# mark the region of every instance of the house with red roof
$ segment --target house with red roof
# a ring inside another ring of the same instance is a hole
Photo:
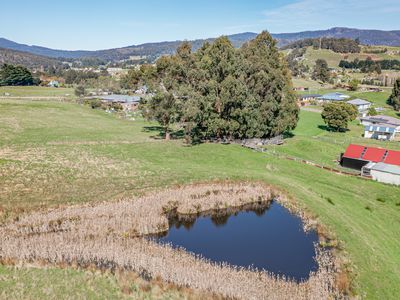
[[[362,146],[363,145],[350,144],[347,148],[345,152],[341,156],[340,164],[344,167],[360,170],[362,169],[362,167],[371,162],[376,163],[382,163],[400,166],[400,151],[388,150],[383,148]]]

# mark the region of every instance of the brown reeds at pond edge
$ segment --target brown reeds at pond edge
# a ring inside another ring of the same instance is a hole
[[[38,212],[23,216],[19,219],[0,228],[0,260],[37,261],[45,261],[52,264],[68,263],[84,267],[92,265],[102,269],[122,269],[135,271],[145,278],[159,278],[178,285],[208,291],[232,298],[253,299],[324,299],[340,296],[336,288],[336,269],[332,255],[328,252],[318,250],[317,257],[320,269],[305,282],[299,283],[261,271],[240,268],[224,264],[213,263],[191,253],[147,240],[144,236],[169,230],[168,214],[172,213],[184,216],[225,209],[239,209],[251,204],[266,204],[274,199],[290,209],[295,210],[286,197],[279,191],[266,185],[246,182],[242,183],[221,183],[199,184],[168,189],[150,194],[137,199],[127,199],[114,203],[103,203],[95,205],[76,206],[43,212]],[[305,227],[312,226],[316,223],[307,218]]]

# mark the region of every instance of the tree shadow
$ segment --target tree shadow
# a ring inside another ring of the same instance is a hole
[[[318,125],[318,128],[325,131],[332,131],[328,126],[324,125]]]
[[[332,128],[326,125],[318,125],[318,128],[322,130],[329,131],[327,132],[331,132],[346,133],[344,132],[350,131],[350,129],[346,129],[342,128],[341,129],[335,130]]]
[[[147,126],[143,127],[143,132],[155,133],[154,134],[149,137],[156,139],[165,139],[165,129],[161,126]],[[171,139],[183,139],[184,137],[184,131],[182,130],[176,130],[178,131],[174,131],[170,132],[170,135]]]
[[[295,134],[292,132],[284,132],[283,135],[283,139],[287,139],[295,137]]]

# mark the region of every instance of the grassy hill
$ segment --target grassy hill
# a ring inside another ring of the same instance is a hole
[[[351,260],[355,277],[355,292],[369,299],[396,299],[400,291],[398,283],[400,276],[400,225],[400,188],[358,178],[339,175],[298,162],[279,158],[276,154],[293,156],[308,159],[331,166],[336,166],[335,160],[350,142],[384,146],[400,150],[398,143],[385,144],[362,139],[360,127],[354,123],[346,134],[326,132],[319,113],[301,111],[298,127],[282,146],[268,147],[266,153],[254,152],[236,145],[224,145],[209,143],[188,147],[180,140],[164,141],[159,139],[159,128],[154,124],[143,121],[140,117],[130,120],[119,119],[112,115],[77,104],[48,101],[10,100],[1,99],[0,104],[0,210],[1,218],[6,219],[25,211],[84,202],[111,201],[134,196],[153,189],[176,184],[222,179],[243,180],[260,180],[276,186],[284,190],[315,215],[336,234],[347,257]],[[180,291],[173,288],[163,292],[155,285],[139,288],[138,279],[122,279],[116,274],[80,270],[36,267],[14,267],[0,264],[0,283],[1,297],[18,299],[27,297],[35,299],[63,297],[67,292],[69,297],[106,298],[183,297]]]
[[[317,59],[325,59],[327,62],[329,67],[335,68],[339,67],[340,60],[347,60],[352,61],[355,59],[364,60],[370,57],[374,60],[392,59],[396,59],[400,60],[400,47],[382,47],[384,46],[369,47],[363,46],[361,52],[362,53],[348,53],[344,54],[340,53],[336,53],[330,50],[324,49],[313,49],[312,47],[308,47],[306,53],[304,57],[304,63],[312,68],[314,66]],[[381,49],[383,48],[387,48],[389,53],[377,53],[379,54],[371,53],[366,52],[368,51]]]

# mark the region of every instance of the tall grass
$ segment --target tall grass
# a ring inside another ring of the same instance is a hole
[[[213,263],[197,255],[166,245],[160,245],[142,236],[168,230],[168,221],[167,214],[172,211],[182,215],[194,214],[214,210],[238,207],[252,203],[264,203],[276,199],[285,205],[289,205],[288,199],[277,190],[264,185],[251,183],[231,183],[200,184],[180,187],[150,194],[137,199],[126,199],[119,202],[70,207],[26,215],[0,228],[0,257],[3,261],[12,260],[29,262],[34,261],[43,261],[54,264],[64,263],[77,265],[83,267],[94,265],[98,268],[115,270],[122,269],[135,271],[145,278],[161,278],[165,281],[192,288],[204,290],[220,294],[226,297],[248,299],[326,299],[330,297],[339,297],[335,284],[336,269],[333,258],[328,252],[318,252],[319,270],[311,275],[308,281],[299,283],[262,271],[236,267],[224,263],[220,264]]]

